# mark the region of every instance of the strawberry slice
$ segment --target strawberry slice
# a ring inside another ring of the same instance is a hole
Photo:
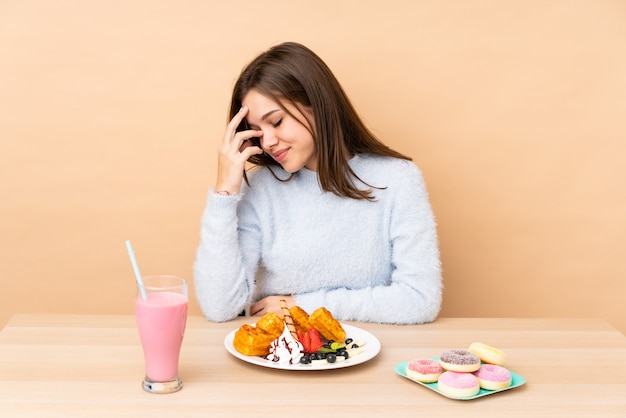
[[[304,334],[300,331],[297,331],[298,339],[303,346],[305,353],[312,353],[311,349],[310,338],[308,334],[309,333]]]
[[[309,352],[316,352],[319,348],[323,346],[323,344],[321,336],[318,330],[314,328],[312,328],[307,332],[306,336],[307,335],[309,339],[309,343],[311,351]]]

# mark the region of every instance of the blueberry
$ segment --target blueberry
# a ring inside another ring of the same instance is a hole
[[[345,340],[345,344],[348,345],[353,342],[353,339],[352,338],[348,338]]]
[[[317,359],[317,353],[310,353],[308,356],[309,360],[312,361]]]
[[[316,360],[322,360],[326,358],[326,355],[323,353],[318,352],[317,354],[316,352]]]
[[[300,363],[303,364],[310,364],[311,360],[308,356],[305,355],[300,358]]]
[[[335,363],[336,359],[336,355],[332,353],[330,353],[326,356],[326,360],[330,363]]]
[[[344,349],[337,351],[337,356],[342,356],[346,359],[350,358],[348,352]]]
[[[358,348],[359,346],[359,345],[355,343],[356,344],[352,344],[351,347],[351,348],[355,349],[353,348]]]

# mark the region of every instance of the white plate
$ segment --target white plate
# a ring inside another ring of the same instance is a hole
[[[226,336],[224,342],[226,350],[235,357],[249,363],[269,368],[300,371],[305,370],[325,370],[343,368],[357,365],[368,361],[375,357],[380,351],[381,345],[378,339],[370,333],[358,327],[342,324],[342,326],[346,332],[346,338],[351,338],[354,340],[364,340],[365,344],[364,349],[361,353],[342,362],[317,364],[279,364],[258,356],[247,356],[242,354],[235,349],[233,345],[234,337],[236,332],[239,328],[232,331]]]

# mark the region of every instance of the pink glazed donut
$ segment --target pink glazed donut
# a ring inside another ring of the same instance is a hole
[[[440,392],[445,395],[451,398],[466,398],[478,394],[480,389],[478,380],[472,373],[465,373],[446,371],[439,378],[437,385]]]
[[[505,368],[501,366],[489,364],[482,364],[478,370],[472,374],[477,378],[481,388],[489,390],[496,390],[505,388],[511,385],[512,381],[511,373]]]
[[[409,361],[406,366],[405,372],[408,378],[422,382],[427,383],[436,382],[444,370],[438,361],[427,358],[420,358]]]

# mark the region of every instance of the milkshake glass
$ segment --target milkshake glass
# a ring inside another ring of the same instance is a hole
[[[135,302],[137,325],[143,349],[146,373],[143,382],[143,389],[151,393],[171,393],[182,389],[182,382],[178,374],[179,357],[185,329],[188,309],[188,285],[185,279],[175,276],[161,275],[143,277],[145,296],[138,286]]]

